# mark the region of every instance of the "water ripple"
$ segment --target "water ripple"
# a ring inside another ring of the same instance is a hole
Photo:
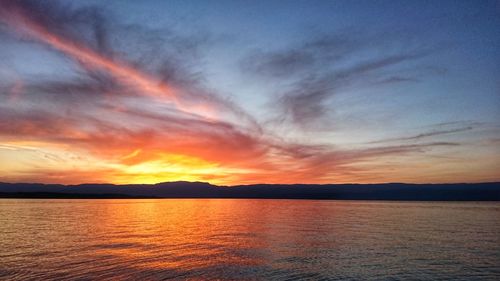
[[[500,203],[455,203],[322,201],[300,200],[185,200],[0,200],[0,280],[158,280],[175,279],[204,280],[208,279],[229,280],[368,280],[498,280],[500,275]]]

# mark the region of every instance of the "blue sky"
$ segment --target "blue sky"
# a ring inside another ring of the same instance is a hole
[[[432,119],[416,114],[417,123],[447,122],[458,119],[479,119],[490,122],[498,120],[499,90],[498,74],[500,70],[499,58],[500,52],[499,6],[498,1],[289,1],[285,4],[280,1],[161,1],[132,2],[105,1],[104,6],[115,12],[116,16],[130,23],[141,23],[156,28],[172,27],[182,33],[206,33],[214,40],[213,45],[202,51],[209,55],[203,59],[202,68],[210,78],[209,84],[258,109],[271,96],[277,94],[273,81],[258,81],[238,69],[246,56],[254,51],[276,51],[285,50],[322,36],[341,33],[358,33],[370,40],[377,36],[382,41],[386,38],[381,47],[374,47],[369,56],[375,57],[385,52],[385,47],[402,51],[406,48],[429,48],[433,53],[416,61],[400,64],[401,69],[421,65],[423,69],[417,69],[411,74],[422,78],[414,84],[371,88],[372,95],[394,93],[393,99],[402,94],[407,102],[420,107],[428,113],[432,113],[435,103],[443,103],[443,111]],[[388,107],[392,103],[390,99],[385,99]]]

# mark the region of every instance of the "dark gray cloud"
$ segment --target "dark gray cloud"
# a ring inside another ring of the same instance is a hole
[[[167,28],[156,30],[137,25],[126,25],[115,19],[112,13],[101,7],[89,6],[76,8],[70,1],[41,1],[21,0],[17,1],[3,0],[0,9],[0,16],[7,19],[16,13],[28,18],[45,30],[77,46],[88,48],[110,60],[117,60],[125,62],[131,66],[158,76],[165,82],[182,85],[188,85],[196,81],[199,75],[197,70],[193,69],[196,65],[194,59],[198,58],[201,49],[208,43],[210,35],[206,33],[183,35]],[[79,61],[83,67],[79,69],[84,72],[94,72],[98,70],[87,66],[86,61]],[[26,41],[38,44],[38,40],[27,36],[22,38]],[[7,29],[3,32],[12,32]],[[65,55],[62,51],[58,54]],[[75,56],[69,59],[74,60]]]
[[[220,94],[206,87],[204,81],[202,53],[213,41],[210,32],[204,31],[187,34],[177,32],[172,28],[153,29],[138,25],[124,24],[114,18],[111,12],[101,7],[88,6],[76,8],[71,2],[63,1],[42,2],[38,1],[13,1],[5,0],[0,8],[0,19],[4,18],[8,22],[15,15],[28,18],[45,32],[55,35],[72,45],[89,49],[106,60],[135,70],[145,76],[149,76],[159,83],[175,89],[183,103],[190,105],[202,104],[215,107],[215,111],[222,112],[243,126],[249,126],[261,132],[260,126],[254,118],[239,106]],[[52,77],[46,79],[23,77],[23,97],[35,100],[49,99],[61,107],[73,107],[75,102],[86,103],[96,103],[96,97],[107,103],[111,97],[113,103],[119,103],[121,97],[140,96],[134,89],[105,70],[89,65],[85,58],[76,57],[29,36],[21,36],[22,40],[53,50],[78,64],[75,78],[63,78],[59,79]],[[4,98],[9,96],[9,86],[2,90]],[[4,29],[2,32],[17,36],[12,30]]]
[[[405,42],[406,37],[398,35],[390,36],[383,35],[375,36],[357,32],[358,33],[318,34],[313,37],[288,48],[276,50],[262,50],[256,51],[243,59],[241,65],[245,73],[264,79],[271,79],[282,82],[283,88],[272,103],[274,110],[278,104],[277,120],[288,121],[305,129],[315,128],[325,121],[331,124],[330,115],[333,110],[331,104],[331,98],[355,86],[375,86],[379,84],[408,83],[420,81],[425,67],[418,64],[420,60],[435,53],[438,49],[428,46],[415,46]]]
[[[273,51],[267,50],[258,50],[242,60],[241,66],[245,71],[254,73],[264,77],[268,77],[286,79],[290,78],[297,74],[301,74],[315,70],[320,70],[323,68],[329,68],[328,63],[334,61],[338,62],[362,47],[360,39],[346,33],[340,33],[338,34],[324,34],[313,38],[304,42],[299,42],[296,46],[292,46],[288,49],[282,49]]]
[[[467,126],[469,127],[457,128],[455,129],[434,131],[423,133],[407,137],[395,138],[387,139],[378,141],[370,142],[371,143],[382,143],[386,142],[405,141],[410,141],[421,140],[421,139],[435,136],[446,135],[462,132],[469,131],[474,129],[475,128],[471,126]]]
[[[413,77],[395,76],[390,76],[392,77],[384,78],[376,82],[376,84],[390,84],[397,83],[414,82],[418,82],[422,81],[418,78]]]
[[[469,121],[456,121],[454,122],[439,123],[431,126],[432,129],[425,132],[409,136],[403,137],[391,138],[369,142],[369,144],[375,144],[395,142],[420,141],[431,137],[451,135],[459,133],[466,132],[478,129],[484,125],[482,123]]]

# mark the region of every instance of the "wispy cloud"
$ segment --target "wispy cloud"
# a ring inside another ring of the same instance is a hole
[[[382,35],[374,36],[359,31],[351,32],[327,35],[323,34],[315,36],[288,48],[274,50],[256,51],[242,61],[242,69],[247,73],[252,73],[264,79],[271,77],[282,81],[284,86],[281,91],[277,93],[278,99],[271,104],[280,106],[277,120],[288,121],[303,128],[315,128],[326,117],[332,112],[331,97],[341,94],[354,87],[373,86],[379,84],[410,83],[420,81],[422,69],[417,63],[423,58],[433,55],[438,49],[434,47],[408,44],[395,47],[390,45],[396,42],[405,42],[404,37]]]
[[[406,141],[416,141],[431,137],[439,136],[444,135],[448,135],[463,132],[469,131],[475,129],[473,126],[466,126],[468,127],[463,127],[459,128],[444,130],[435,130],[406,137],[392,138],[381,140],[369,142],[369,143],[373,144],[380,143],[395,142]]]
[[[210,44],[210,34],[181,35],[170,29],[154,30],[138,25],[125,25],[104,9],[96,7],[77,8],[72,2],[11,1],[5,0],[0,7],[1,32],[34,48],[43,48],[65,58],[75,72],[71,75],[58,77],[24,77],[0,88],[0,150],[29,146],[44,158],[60,164],[41,168],[39,163],[21,172],[16,172],[16,180],[36,180],[44,176],[45,181],[76,182],[89,178],[93,181],[140,182],[175,179],[206,180],[216,183],[281,183],[346,181],[362,169],[357,164],[390,156],[405,156],[434,149],[460,146],[456,142],[430,141],[414,144],[389,143],[393,141],[422,140],[432,136],[456,133],[472,129],[472,125],[453,129],[438,129],[412,136],[373,142],[369,148],[343,148],[317,141],[302,142],[286,139],[263,125],[242,107],[208,86],[201,65],[203,48]],[[376,50],[384,45],[384,40],[376,37],[365,37],[346,33],[319,36],[282,50],[262,50],[252,54],[241,64],[249,76],[283,82],[285,86],[273,102],[278,108],[280,118],[299,126],[313,125],[328,114],[330,98],[355,84],[416,82],[420,77],[398,71],[398,65],[415,62],[434,53],[429,48],[417,46],[379,54]],[[82,165],[68,165],[69,160]],[[83,155],[92,160],[77,159]]]

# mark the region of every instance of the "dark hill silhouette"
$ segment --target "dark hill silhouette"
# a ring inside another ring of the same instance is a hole
[[[327,184],[323,185],[305,184],[286,185],[264,184],[234,186],[230,187],[213,185],[201,182],[168,182],[151,185],[142,184],[124,185],[101,184],[62,185],[56,184],[20,183],[0,183],[0,198],[251,198],[274,199],[320,199],[343,200],[403,200],[426,201],[500,201],[500,183],[450,184],[408,184],[398,183],[376,184]]]

